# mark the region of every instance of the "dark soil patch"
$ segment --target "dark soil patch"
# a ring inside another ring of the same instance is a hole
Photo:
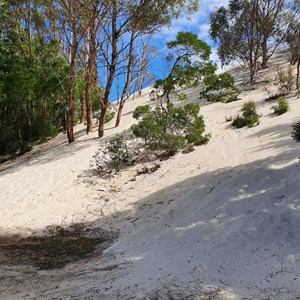
[[[75,262],[83,258],[87,258],[99,253],[103,250],[108,247],[111,237],[106,233],[97,229],[85,229],[79,226],[73,226],[69,228],[57,227],[48,227],[47,229],[42,235],[23,238],[6,240],[1,239],[0,250],[1,255],[0,260],[0,264],[18,265],[16,264],[27,265],[32,265],[41,270],[46,270],[62,268],[67,264]]]

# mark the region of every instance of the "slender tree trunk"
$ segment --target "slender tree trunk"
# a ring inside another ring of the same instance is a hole
[[[32,109],[32,103],[31,101],[27,101],[26,109],[27,111],[27,119],[28,129],[27,138],[29,142],[32,140],[32,118],[33,120],[32,114],[33,116]]]
[[[85,95],[81,95],[80,99],[81,107],[80,123],[81,123],[85,122],[87,117],[86,110],[86,100]]]
[[[143,87],[144,83],[144,77],[142,76],[139,83],[138,94],[140,97],[142,94]]]
[[[117,115],[116,120],[115,127],[118,127],[120,124],[122,112],[124,106],[124,102],[121,101],[119,104]]]
[[[67,125],[67,135],[69,143],[71,143],[75,141],[74,132],[74,116],[75,104],[74,106],[75,100],[75,92],[76,70],[76,66],[77,50],[78,46],[77,35],[76,29],[75,31],[73,27],[73,40],[71,48],[71,53],[70,60],[71,58],[70,71],[70,80],[69,95],[68,104]]]
[[[134,40],[135,34],[135,30],[133,29],[131,33],[131,36],[129,50],[128,56],[129,54],[129,59],[128,64],[126,70],[127,74],[126,75],[126,80],[125,85],[123,90],[121,99],[119,105],[115,127],[118,127],[120,124],[121,117],[123,108],[126,100],[131,81],[131,76],[132,66],[134,58],[133,53]]]
[[[266,31],[264,31],[262,45],[262,61],[261,66],[262,70],[266,69],[267,68],[268,56],[268,47],[267,43],[269,36],[268,32]]]
[[[96,82],[96,67],[97,69],[96,62],[97,53],[96,44],[96,36],[95,25],[95,21],[93,18],[93,24],[91,24],[90,32],[89,37],[89,57],[87,67],[87,74],[86,83],[85,94],[86,98],[87,118],[87,133],[91,132],[93,126],[92,121],[92,106],[91,91],[93,86],[95,87],[97,83]]]
[[[109,98],[114,78],[115,74],[118,56],[118,50],[117,43],[119,36],[119,34],[117,30],[117,26],[116,21],[117,21],[116,8],[116,3],[113,9],[113,14],[111,22],[112,30],[112,48],[111,61],[109,70],[109,74],[104,94],[103,100],[103,104],[101,108],[101,112],[99,120],[98,132],[98,136],[99,138],[103,137],[104,133],[105,116],[106,114],[109,102]]]
[[[299,77],[300,73],[299,75],[300,71],[300,57],[298,57],[297,68],[296,82],[296,86],[298,93],[299,91]]]
[[[101,111],[99,119],[98,136],[100,138],[104,136],[104,132],[105,118],[107,110],[108,105],[103,105],[101,109]]]

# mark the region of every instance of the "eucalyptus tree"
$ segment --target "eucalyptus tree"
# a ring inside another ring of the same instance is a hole
[[[86,132],[89,133],[92,129],[93,126],[92,121],[92,112],[93,114],[92,105],[92,92],[96,91],[98,82],[97,61],[97,56],[99,45],[102,42],[101,39],[102,32],[100,32],[101,25],[108,21],[106,17],[106,8],[103,1],[102,3],[100,0],[95,1],[91,0],[85,0],[82,9],[83,17],[86,29],[84,37],[83,56],[83,62],[85,77],[85,89],[84,94],[81,98],[85,100],[82,104],[82,110],[84,110],[86,105],[86,115],[87,127]]]
[[[287,39],[286,40],[288,45],[288,49],[290,53],[290,60],[291,64],[295,65],[296,64],[297,65],[296,86],[296,87],[299,92],[299,88],[300,66],[300,20],[299,22],[300,14],[300,2],[299,0],[295,0],[294,2],[293,0],[293,6],[292,8],[294,13],[294,17],[292,20],[290,28],[287,35]]]
[[[210,35],[218,44],[218,54],[223,65],[233,62],[237,62],[243,65],[247,65],[249,69],[249,78],[252,85],[254,84],[254,76],[257,70],[266,68],[269,60],[278,48],[283,43],[289,28],[290,13],[285,4],[285,0],[230,0],[227,8],[223,6],[217,9],[211,14],[210,21]]]
[[[165,78],[157,80],[154,85],[154,89],[151,93],[152,100],[159,100],[162,108],[165,102],[167,105],[171,103],[171,95],[175,95],[178,100],[183,100],[187,97],[183,92],[185,89],[199,86],[203,81],[205,77],[209,76],[215,72],[216,66],[210,61],[211,50],[210,46],[203,41],[199,39],[197,35],[189,32],[179,32],[177,35],[176,40],[167,43],[167,47],[169,50],[169,54],[166,58],[170,65],[169,73]]]
[[[104,94],[101,100],[101,111],[99,119],[98,136],[101,137],[104,135],[104,129],[105,117],[110,101],[110,96],[114,81],[119,70],[119,67],[123,68],[122,58],[121,54],[133,45],[139,36],[153,33],[163,26],[170,24],[171,19],[177,16],[184,11],[195,11],[199,2],[194,0],[184,1],[180,0],[174,1],[169,0],[165,1],[143,0],[113,0],[104,2],[107,12],[106,16],[109,22],[103,23],[102,30],[105,34],[103,43],[101,43],[101,48],[99,52],[102,62],[103,71],[106,76],[104,84]],[[127,70],[132,71],[131,64],[129,61]],[[126,43],[122,44],[123,36]],[[129,54],[128,58],[130,61],[131,57]]]
[[[59,0],[50,2],[47,8],[54,12],[53,17],[58,26],[58,30],[62,31],[62,44],[67,45],[67,50],[68,60],[70,65],[69,86],[67,101],[67,118],[66,125],[68,141],[71,143],[75,141],[74,132],[74,123],[75,101],[75,93],[77,73],[77,66],[78,52],[81,41],[82,41],[86,31],[86,27],[84,21],[83,13],[84,5],[80,0]]]
[[[154,81],[155,77],[150,71],[150,66],[153,59],[158,56],[158,52],[157,48],[153,46],[151,47],[149,46],[152,36],[151,34],[141,35],[135,39],[134,32],[132,30],[130,37],[130,45],[128,49],[123,54],[123,59],[125,63],[123,68],[124,69],[120,71],[120,75],[124,75],[123,82],[124,82],[123,87],[120,98],[118,100],[118,108],[115,126],[117,128],[120,124],[122,112],[125,103],[129,97],[138,93],[139,96],[141,96],[144,86]]]

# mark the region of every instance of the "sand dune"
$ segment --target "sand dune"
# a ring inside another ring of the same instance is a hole
[[[18,233],[29,234],[39,232],[49,225],[65,225],[82,222],[91,227],[99,227],[119,235],[109,248],[90,259],[67,265],[64,269],[52,271],[40,271],[31,266],[22,265],[10,266],[0,264],[0,299],[300,299],[300,191],[299,187],[300,169],[298,162],[300,147],[290,138],[291,124],[299,119],[299,99],[295,96],[289,97],[290,111],[280,116],[274,116],[271,107],[275,104],[263,101],[268,95],[263,86],[243,93],[240,101],[228,104],[214,103],[201,106],[207,129],[212,135],[212,141],[189,154],[179,154],[161,163],[161,168],[152,174],[138,176],[133,182],[134,170],[130,169],[109,180],[99,179],[88,164],[100,144],[116,133],[128,128],[134,121],[130,116],[135,106],[150,102],[146,90],[143,96],[127,103],[120,129],[111,128],[113,123],[108,124],[104,140],[98,140],[95,133],[79,136],[74,144],[68,145],[61,136],[27,156],[1,166],[0,181],[1,237]],[[252,128],[235,129],[225,122],[225,115],[237,115],[244,101],[254,100],[262,117],[259,126]],[[198,91],[189,91],[189,100],[197,102]]]

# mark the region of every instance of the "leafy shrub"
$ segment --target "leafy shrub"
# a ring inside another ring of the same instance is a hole
[[[208,101],[213,102],[220,102],[227,103],[232,102],[238,100],[238,96],[241,92],[234,84],[234,78],[230,74],[226,72],[218,75],[213,73],[209,75],[204,78],[204,83],[205,89],[199,94]]]
[[[285,113],[289,110],[289,106],[288,102],[285,97],[281,96],[278,101],[278,105],[272,107],[272,110],[273,108],[275,114],[280,115]]]
[[[128,141],[130,138],[124,134],[118,134],[111,138],[108,142],[104,144],[94,156],[96,167],[99,175],[101,176],[110,175],[118,172],[123,168],[134,163],[135,152],[132,148],[128,146]]]
[[[105,116],[105,123],[107,123],[111,121],[115,116],[115,111],[110,110],[108,111],[107,112]],[[98,120],[100,116],[101,112],[100,110],[98,111],[93,112],[93,118],[97,119]]]
[[[198,145],[207,143],[209,139],[209,135],[203,135],[205,128],[203,118],[199,116],[199,106],[195,104],[190,104],[180,107],[176,107],[172,104],[169,104],[165,107],[159,106],[152,110],[147,106],[137,107],[133,114],[134,117],[140,121],[131,127],[133,135],[142,139],[147,147],[153,150],[161,150],[166,153],[173,154],[182,149],[188,144],[193,144]]]
[[[275,79],[275,85],[278,86],[279,93],[282,94],[287,94],[291,92],[294,87],[296,81],[295,80],[295,76],[293,75],[293,71],[291,66],[290,65],[286,72],[285,71],[281,69],[277,68],[277,73]]]
[[[293,140],[297,141],[295,142],[300,142],[300,121],[297,122],[292,125],[292,136]]]
[[[111,121],[111,119],[112,121],[115,115],[115,111],[108,111],[105,116],[105,123],[107,123]]]
[[[195,150],[193,146],[194,145],[189,144],[191,145],[189,145],[184,149],[182,151],[183,154],[187,154],[194,151]]]
[[[148,106],[140,106],[135,109],[133,116],[140,121],[131,127],[131,131],[128,133],[119,134],[115,136],[103,145],[100,148],[94,156],[96,167],[99,175],[103,177],[112,175],[127,167],[137,163],[152,162],[156,161],[157,159],[164,160],[176,154],[179,150],[184,149],[183,151],[187,153],[193,150],[193,145],[197,145],[206,144],[210,138],[210,134],[204,135],[205,127],[203,119],[199,114],[200,107],[196,104],[188,104],[182,107],[176,107],[172,104],[168,104],[166,107],[160,106],[152,109]]]
[[[259,124],[259,115],[257,114],[255,102],[251,101],[249,101],[244,104],[242,108],[242,116],[239,116],[239,115],[233,120],[232,124],[234,127],[241,128],[246,126],[251,127],[253,127]]]

